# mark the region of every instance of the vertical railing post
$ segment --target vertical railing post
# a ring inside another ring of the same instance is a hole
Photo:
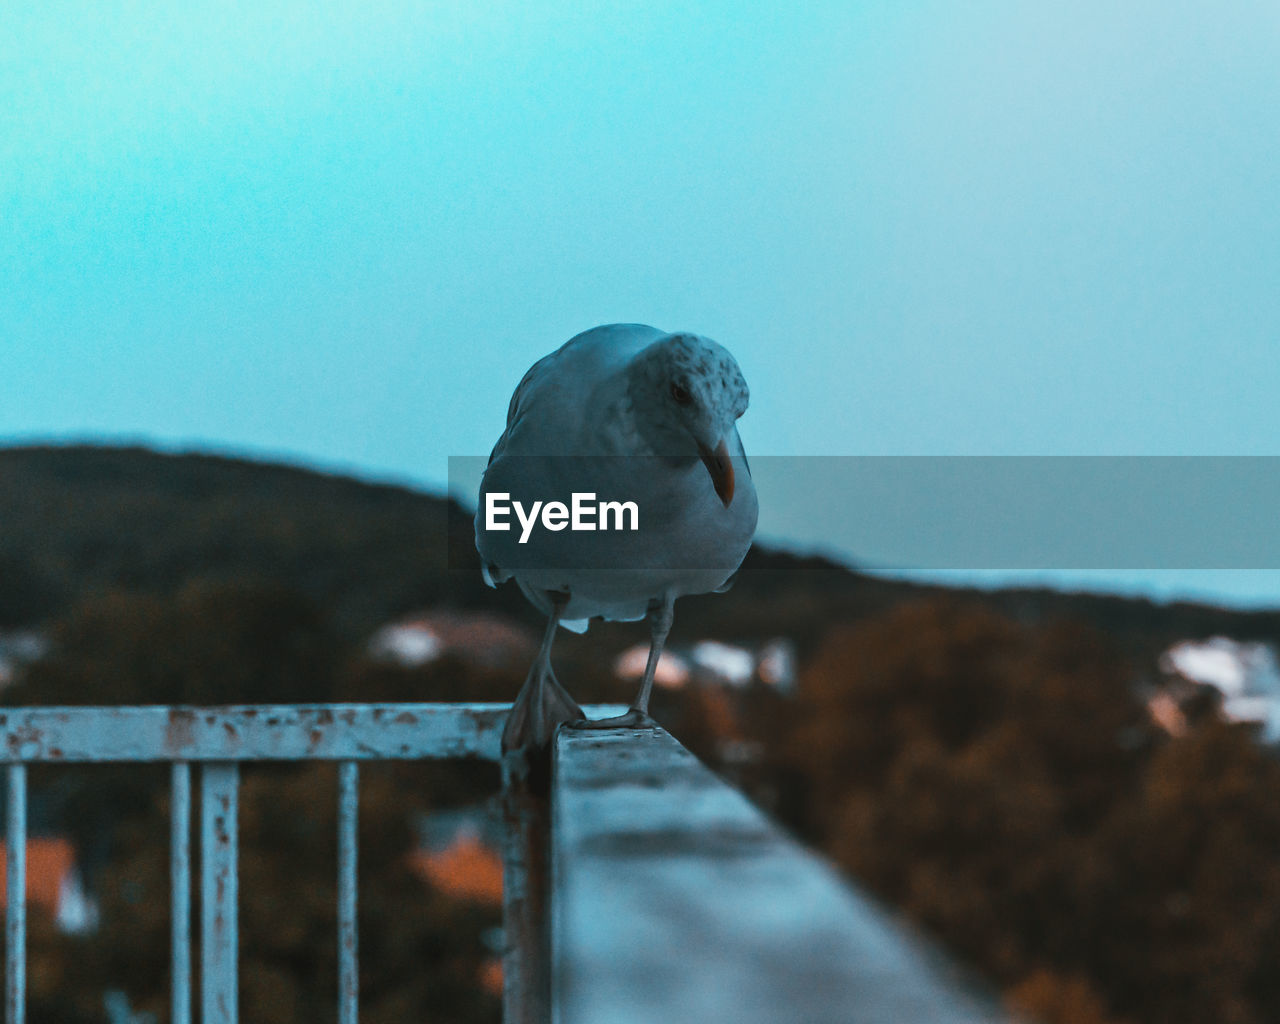
[[[550,1024],[549,897],[548,859],[550,818],[549,809],[549,751],[516,751],[505,755],[502,760],[504,834],[503,841],[503,1024]]]
[[[358,806],[358,764],[353,761],[346,761],[339,764],[338,829],[338,884],[339,1024],[357,1024],[358,1016],[357,840]]]
[[[25,1021],[26,957],[26,922],[27,776],[25,763],[9,763],[7,776],[6,852],[7,856],[6,957],[6,1024],[21,1024]]]
[[[191,1019],[190,828],[190,802],[191,796],[190,763],[178,760],[171,766],[171,826],[170,849],[171,887],[171,1024],[190,1024]]]
[[[212,762],[203,766],[201,773],[201,986],[202,1024],[236,1024],[238,1017],[238,903],[237,899],[238,803],[239,767],[235,762]]]

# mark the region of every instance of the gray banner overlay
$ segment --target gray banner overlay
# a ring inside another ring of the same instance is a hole
[[[927,570],[1207,569],[1280,569],[1280,457],[1136,456],[1005,457],[1001,456],[750,456],[750,468],[760,505],[759,534],[839,550],[864,565]],[[450,457],[450,493],[474,509],[487,457]],[[645,475],[656,470],[654,458],[635,458],[627,470],[641,495]],[[589,458],[562,479],[590,480]],[[640,501],[641,530],[654,521]],[[602,534],[593,539],[596,554],[609,550]]]

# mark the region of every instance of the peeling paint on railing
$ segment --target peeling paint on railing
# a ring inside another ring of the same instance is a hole
[[[7,775],[6,828],[7,855],[6,956],[6,1024],[21,1024],[25,1021],[26,955],[26,906],[27,783],[26,766],[22,764],[9,764]]]
[[[31,707],[0,710],[0,758],[11,761],[39,762],[281,760],[362,760],[444,758],[499,759],[499,736],[507,704],[356,704],[210,707],[158,706],[93,707]]]
[[[238,1019],[238,809],[239,765],[231,762],[204,764],[201,773],[201,863],[202,867],[201,940],[201,1000],[203,1024],[234,1024]]]

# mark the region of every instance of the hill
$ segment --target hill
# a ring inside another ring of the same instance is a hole
[[[349,629],[365,631],[402,610],[443,602],[471,605],[485,597],[468,536],[461,536],[463,563],[469,571],[449,573],[450,503],[400,487],[368,483],[304,469],[209,455],[167,455],[141,448],[77,447],[0,448],[0,561],[4,582],[0,590],[0,624],[16,624],[58,615],[84,596],[115,589],[168,595],[194,579],[264,579],[296,589],[327,609],[334,621]]]
[[[371,483],[296,467],[201,454],[164,454],[138,447],[35,446],[0,449],[0,627],[35,623],[61,615],[84,597],[116,589],[167,596],[193,580],[256,579],[287,586],[313,599],[350,638],[363,637],[387,620],[428,605],[497,609],[538,624],[512,585],[492,591],[481,583],[469,515],[453,501],[401,487]],[[1176,639],[1217,633],[1280,643],[1280,611],[1244,612],[1197,604],[1029,589],[984,592],[906,583],[865,575],[821,558],[801,557],[756,546],[729,594],[685,598],[676,619],[677,635],[745,640],[766,635],[789,635],[805,654],[813,650],[833,624],[875,615],[907,600],[952,595],[975,598],[1019,622],[1032,624],[1072,619],[1103,629],[1121,649],[1143,661]],[[586,655],[599,644],[615,652],[620,638],[635,640],[638,626],[605,626],[570,644]]]

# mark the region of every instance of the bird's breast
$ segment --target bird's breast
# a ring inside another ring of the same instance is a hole
[[[756,497],[744,459],[734,460],[742,484],[728,509],[722,504],[703,465],[696,459],[673,460],[654,456],[504,456],[490,465],[482,484],[476,520],[477,546],[485,559],[536,589],[565,589],[583,598],[592,593],[603,606],[640,601],[640,615],[648,600],[671,590],[678,595],[715,590],[736,570],[749,548],[758,513]]]

